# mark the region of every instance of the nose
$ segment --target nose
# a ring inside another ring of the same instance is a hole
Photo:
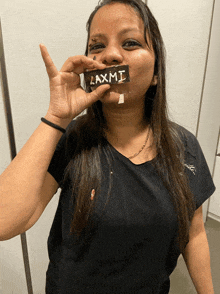
[[[107,65],[117,65],[122,63],[123,62],[123,58],[122,53],[119,47],[115,45],[112,45],[114,44],[106,46],[106,47],[102,53],[102,55],[101,59],[102,63],[103,63]]]

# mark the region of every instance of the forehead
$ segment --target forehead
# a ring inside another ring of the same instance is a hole
[[[144,24],[142,19],[139,14],[134,8],[129,5],[121,3],[113,3],[104,6],[98,10],[93,19],[91,24],[90,31],[91,36],[93,34],[102,32],[108,29],[126,29],[127,26],[132,27],[142,32],[143,32],[144,28]]]

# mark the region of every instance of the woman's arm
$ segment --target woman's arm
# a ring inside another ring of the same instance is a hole
[[[46,181],[47,170],[54,152],[57,144],[62,134],[61,132],[43,123],[41,123],[27,142],[5,171],[0,176],[0,240],[7,240],[25,231],[29,221],[35,213],[36,209],[39,211],[39,207],[45,206],[56,192],[58,185],[55,180]],[[47,115],[46,118],[51,121],[62,126],[64,128],[66,127],[65,123],[55,121],[52,117]],[[48,199],[47,203],[42,204]]]
[[[186,247],[183,256],[190,275],[198,294],[214,294],[211,271],[210,260],[210,255],[208,242],[203,220],[202,205],[196,211],[191,224],[189,238],[189,242]]]
[[[26,230],[37,221],[47,204],[57,189],[58,185],[54,179],[48,175],[47,170],[58,142],[62,133],[44,123],[41,123],[31,137],[0,177],[0,240],[6,240],[15,236]],[[40,48],[48,75],[50,84],[50,99],[49,108],[45,118],[55,124],[64,128],[80,113],[102,97],[103,95],[110,87],[109,85],[102,85],[92,92],[87,94],[82,88],[80,81],[80,75],[87,69],[105,69],[106,65],[85,56],[77,56],[69,58],[64,64],[60,72],[57,70],[45,46],[41,44]]]

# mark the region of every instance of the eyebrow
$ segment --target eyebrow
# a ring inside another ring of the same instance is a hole
[[[126,28],[124,29],[119,32],[119,35],[122,35],[128,32],[134,31],[139,32],[139,30],[135,28]],[[106,37],[106,34],[98,33],[99,34],[94,34],[90,36],[90,39],[104,37]]]

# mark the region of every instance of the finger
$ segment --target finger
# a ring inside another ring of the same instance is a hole
[[[109,90],[111,86],[108,84],[104,84],[106,85],[102,85],[95,89],[93,92],[89,93],[90,99],[92,102],[93,103],[102,98],[103,95]]]
[[[97,61],[82,55],[77,56],[71,57],[64,63],[64,64],[61,70],[62,71],[69,72],[73,72],[77,74],[80,74],[86,71],[86,69],[102,69],[106,68],[106,65],[101,63],[102,62]]]
[[[50,78],[52,78],[56,76],[57,76],[58,72],[58,71],[51,58],[45,45],[41,44],[40,45],[41,54],[45,64],[47,72]]]

